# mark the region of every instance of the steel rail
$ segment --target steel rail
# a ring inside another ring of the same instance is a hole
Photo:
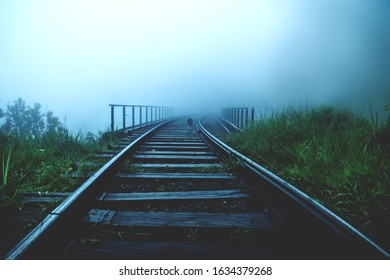
[[[238,131],[242,132],[242,129],[239,128],[234,124],[228,120],[222,117],[219,118],[223,121],[224,121],[230,125],[235,129]],[[219,120],[218,121],[219,123]]]
[[[228,134],[231,134],[231,131],[219,120],[221,119],[217,119],[217,121],[223,128]]]
[[[309,217],[313,221],[321,221],[320,225],[331,234],[335,234],[337,238],[341,238],[341,242],[349,242],[352,248],[356,249],[356,254],[359,254],[358,258],[381,259],[390,259],[390,254],[383,249],[358,230],[334,213],[300,190],[250,159],[243,155],[226,144],[209,132],[202,124],[200,119],[196,126],[198,130],[206,141],[219,152],[221,156],[229,157],[233,156],[240,161],[240,166],[247,171],[253,181],[262,183],[264,189],[264,183],[269,186],[265,192],[275,197],[281,197],[283,201],[288,203],[296,211]],[[287,207],[282,204],[277,205],[282,208]],[[317,232],[321,232],[320,228]]]
[[[65,226],[63,225],[69,225],[71,219],[74,219],[74,214],[77,213],[86,208],[89,198],[99,191],[98,185],[111,175],[116,167],[119,166],[126,156],[137,149],[137,148],[145,138],[162,126],[178,118],[172,118],[157,125],[136,139],[123,149],[88,179],[77,189],[50,213],[15,246],[12,250],[8,252],[4,259],[9,260],[24,258],[27,256],[39,254],[40,247],[39,246],[42,242],[46,242],[49,244],[54,246],[59,238],[63,237]],[[53,249],[46,245],[44,249],[49,251]],[[61,236],[55,236],[56,234]]]

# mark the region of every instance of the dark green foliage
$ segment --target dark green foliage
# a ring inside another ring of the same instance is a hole
[[[20,98],[15,101],[13,105],[8,105],[5,115],[6,118],[5,123],[1,128],[2,132],[8,135],[13,136],[20,138],[37,138],[42,136],[46,132],[50,133],[57,132],[62,128],[62,124],[59,121],[57,117],[54,117],[52,112],[48,112],[46,116],[46,124],[45,121],[45,115],[41,111],[41,106],[39,103],[35,103],[33,107],[27,106],[25,102]]]
[[[390,123],[380,127],[378,123],[350,112],[328,107],[320,107],[303,110],[290,109],[258,121],[242,133],[229,137],[228,142],[242,152],[322,203],[362,231],[390,248],[390,242],[386,241],[390,235],[390,151],[389,147]]]
[[[386,150],[389,154],[390,146],[390,101],[385,105],[385,109],[388,114],[387,119],[387,123],[377,131],[375,139],[378,144],[381,148]]]
[[[54,112],[48,111],[46,115],[46,132],[50,134],[54,134],[60,132],[61,132],[62,126],[61,121],[60,123],[59,118],[54,116],[53,113]]]
[[[102,141],[94,134],[88,133],[86,137],[82,137],[81,133],[74,135],[69,132],[51,112],[44,114],[40,111],[41,106],[37,103],[32,107],[26,106],[25,102],[19,98],[13,105],[7,107],[6,116],[6,121],[0,130],[0,171],[0,205],[10,205],[21,206],[18,195],[24,192],[38,191],[42,192],[51,191],[71,191],[80,185],[81,180],[66,176],[78,170],[74,162],[82,163],[108,144]]]

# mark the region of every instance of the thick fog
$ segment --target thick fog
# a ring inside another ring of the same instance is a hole
[[[165,1],[139,0],[66,0],[62,1],[42,0],[1,0],[0,5],[0,107],[4,108],[20,96],[29,104],[40,102],[44,111],[51,110],[72,130],[94,131],[107,129],[110,122],[109,104],[140,104],[144,105],[220,107],[225,106],[272,106],[331,103],[365,105],[370,101],[381,105],[390,94],[390,2],[385,0],[227,0]]]

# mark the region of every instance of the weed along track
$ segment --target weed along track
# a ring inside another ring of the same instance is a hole
[[[184,118],[164,122],[150,129],[143,128],[134,132],[97,157],[111,159],[88,178],[83,185],[71,194],[55,194],[41,198],[47,200],[67,197],[60,205],[49,213],[46,218],[6,255],[6,259],[265,259],[380,259],[389,257],[384,251],[339,218],[288,184],[231,149],[211,134],[201,122],[190,127]],[[207,127],[218,126],[217,122],[207,121]]]

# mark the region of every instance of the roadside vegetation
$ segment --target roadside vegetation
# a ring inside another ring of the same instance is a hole
[[[5,111],[0,110],[0,119],[2,124],[0,128],[0,206],[11,206],[19,208],[24,207],[20,200],[22,192],[54,192],[71,191],[81,183],[80,179],[66,175],[77,171],[84,160],[93,156],[98,150],[107,145],[99,136],[89,133],[85,136],[70,133],[66,128],[52,112],[42,113],[40,104],[35,103],[33,107],[28,106],[20,97],[12,105],[8,105]]]
[[[363,117],[351,111],[338,109],[331,107],[317,107],[300,110],[291,108],[259,120],[242,132],[228,137],[227,142],[244,154],[314,198],[390,251],[390,104],[387,106],[388,120],[381,124],[373,112],[370,118]]]

